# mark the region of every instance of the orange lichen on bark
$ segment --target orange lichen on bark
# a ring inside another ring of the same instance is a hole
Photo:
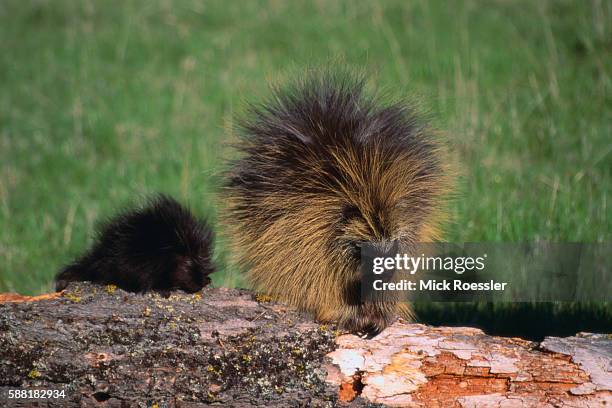
[[[63,292],[56,292],[35,296],[30,296],[22,295],[15,293],[0,293],[0,303],[10,303],[27,302],[45,300],[57,298],[61,296]]]

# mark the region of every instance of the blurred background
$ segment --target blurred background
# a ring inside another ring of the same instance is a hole
[[[612,3],[604,0],[582,1],[271,1],[56,1],[4,0],[0,5],[0,290],[32,294],[49,291],[55,272],[91,244],[95,223],[153,192],[166,192],[189,204],[199,214],[216,219],[215,191],[224,158],[233,155],[226,145],[234,139],[233,121],[244,112],[245,103],[266,96],[268,87],[309,67],[336,62],[370,73],[374,84],[399,96],[409,96],[431,114],[433,125],[443,130],[463,172],[456,200],[451,205],[453,220],[447,227],[448,242],[504,241],[609,242],[612,221],[610,195],[612,160]],[[550,333],[587,329],[612,331],[609,304],[429,305],[416,308],[424,322],[480,325],[501,334]],[[242,285],[239,275],[225,266],[227,255],[222,237],[215,248],[219,270],[213,282],[218,285]]]

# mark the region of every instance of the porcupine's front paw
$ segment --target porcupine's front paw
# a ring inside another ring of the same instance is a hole
[[[339,327],[363,338],[369,339],[374,337],[392,323],[396,318],[395,314],[390,310],[385,307],[380,307],[380,305],[368,303],[364,303],[359,305],[353,305],[346,308],[338,320]]]

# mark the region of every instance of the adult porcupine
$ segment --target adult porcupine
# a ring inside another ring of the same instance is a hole
[[[363,78],[348,74],[334,74],[317,72],[282,90],[277,90],[268,102],[252,107],[249,117],[240,124],[240,156],[230,168],[225,190],[228,205],[225,218],[233,238],[233,250],[255,289],[304,310],[313,312],[321,322],[338,322],[340,327],[353,331],[377,332],[387,326],[398,314],[410,319],[411,310],[409,304],[392,302],[360,302],[360,244],[366,242],[385,247],[390,242],[406,244],[438,240],[438,227],[448,180],[444,158],[429,129],[418,119],[410,108],[398,103],[383,103],[375,96],[367,94]]]
[[[157,195],[145,206],[125,211],[111,219],[100,228],[97,240],[91,249],[77,260],[63,269],[56,277],[56,290],[63,290],[70,281],[89,281],[108,284],[114,284],[128,291],[141,292],[152,290],[166,293],[173,289],[180,289],[190,293],[197,291],[210,282],[209,276],[214,270],[212,262],[212,247],[213,233],[205,222],[194,217],[192,213],[169,196]]]

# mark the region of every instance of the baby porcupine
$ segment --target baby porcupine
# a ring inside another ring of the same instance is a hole
[[[149,201],[146,206],[123,212],[103,225],[99,232],[97,241],[90,250],[75,262],[65,267],[56,277],[56,290],[63,290],[70,281],[87,281],[116,285],[121,288],[133,292],[158,291],[165,294],[172,289],[181,289],[192,294],[211,282],[209,276],[214,270],[212,262],[212,247],[213,235],[206,223],[195,218],[190,211],[168,196],[159,195]]]
[[[439,147],[428,128],[418,119],[410,108],[396,103],[385,104],[366,92],[363,78],[354,75],[319,72],[275,93],[268,102],[251,108],[249,117],[240,124],[239,158],[231,166],[225,188],[227,207],[225,220],[233,238],[233,249],[251,284],[259,291],[304,310],[313,312],[320,322],[337,322],[341,328],[356,332],[376,333],[392,322],[398,315],[411,319],[411,309],[408,303],[380,301],[363,303],[360,299],[360,245],[365,242],[386,247],[392,242],[406,245],[438,239],[443,199],[448,188],[446,167]]]

